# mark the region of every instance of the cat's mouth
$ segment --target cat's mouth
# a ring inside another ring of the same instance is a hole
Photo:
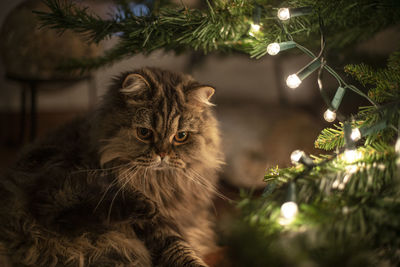
[[[178,159],[174,159],[167,156],[162,159],[158,156],[155,159],[151,160],[145,159],[147,160],[137,160],[136,163],[141,167],[148,168],[146,169],[160,170],[177,169],[181,169],[185,168],[186,165],[182,160]]]

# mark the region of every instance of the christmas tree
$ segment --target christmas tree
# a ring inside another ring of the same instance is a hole
[[[250,197],[244,194],[239,206],[243,216],[226,238],[234,263],[238,266],[333,266],[339,264],[358,266],[397,265],[400,261],[398,250],[400,242],[400,183],[400,50],[389,57],[386,68],[377,69],[364,64],[347,65],[344,71],[360,83],[359,88],[347,82],[329,64],[329,54],[369,37],[380,30],[399,22],[400,6],[396,0],[376,1],[369,0],[341,1],[292,0],[283,2],[269,0],[249,1],[240,0],[224,1],[206,1],[203,8],[195,9],[187,8],[184,4],[174,5],[165,1],[134,3],[127,1],[117,1],[118,11],[107,19],[101,18],[87,9],[78,7],[71,1],[45,0],[50,9],[50,13],[38,12],[44,26],[60,30],[70,29],[84,35],[88,41],[97,43],[114,35],[118,35],[118,43],[100,57],[72,59],[62,66],[85,71],[100,67],[137,53],[150,53],[155,50],[162,49],[180,52],[191,49],[207,52],[214,51],[240,51],[256,58],[279,53],[289,49],[310,55],[310,63],[287,79],[287,85],[295,89],[310,73],[318,71],[318,84],[327,108],[324,118],[329,122],[340,121],[323,130],[315,142],[316,148],[328,151],[325,155],[310,156],[298,149],[290,155],[294,166],[284,169],[274,168],[269,170],[265,176],[266,188],[261,197]],[[349,115],[340,113],[340,104],[348,89],[368,101],[369,105],[360,107],[358,113]],[[322,83],[321,74],[326,72],[337,80],[337,89],[333,98],[329,97]],[[314,54],[311,50],[319,48],[320,52]]]

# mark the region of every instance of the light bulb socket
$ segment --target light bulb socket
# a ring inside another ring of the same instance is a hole
[[[287,42],[275,43],[270,43],[267,47],[267,53],[270,55],[276,55],[281,51],[283,51],[296,47],[297,44],[293,41],[285,41]]]
[[[314,163],[312,159],[304,153],[305,152],[300,150],[297,150],[293,151],[290,157],[291,157],[291,159],[292,163],[297,164],[301,163],[302,164],[309,168],[314,166]]]
[[[341,103],[346,90],[343,87],[339,86],[337,90],[331,103],[331,105],[334,110],[338,110],[339,107]]]
[[[312,7],[300,7],[296,8],[289,8],[290,18],[304,15],[308,15],[312,13],[313,10]]]
[[[345,145],[347,150],[354,150],[356,148],[355,143],[355,141],[351,138],[352,130],[351,123],[347,122],[345,122],[343,128],[344,133],[344,137]]]
[[[283,51],[294,48],[294,46],[295,48],[297,44],[293,41],[288,41],[279,43],[278,44],[280,48],[280,51]]]
[[[307,167],[308,168],[310,168],[314,166],[314,163],[312,159],[308,156],[304,154],[300,160],[300,164],[301,163]]]
[[[366,127],[360,128],[360,131],[362,136],[366,136],[369,135],[374,134],[386,128],[387,126],[387,121],[385,120],[383,120],[369,127]]]
[[[292,181],[291,181],[288,186],[288,189],[286,198],[286,202],[296,202],[296,184]]]
[[[321,66],[321,61],[317,58],[315,59],[305,66],[299,71],[296,73],[300,80],[302,81],[306,78],[313,72]]]
[[[262,9],[260,5],[256,4],[254,7],[253,12],[253,23],[256,25],[260,25],[261,21],[261,17]]]

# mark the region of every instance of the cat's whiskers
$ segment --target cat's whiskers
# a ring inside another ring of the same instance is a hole
[[[218,191],[217,187],[208,180],[205,178],[203,176],[193,169],[190,169],[188,170],[192,172],[192,174],[195,174],[199,179],[200,180],[205,182],[208,187],[211,187],[214,191]]]
[[[108,212],[107,220],[110,221],[110,218],[113,205],[115,200],[117,196],[131,180],[133,176],[137,173],[138,170],[137,170],[136,166],[132,166],[131,168],[126,170],[124,173],[123,181],[124,180],[126,180],[122,185],[117,191],[114,196],[110,204]],[[130,174],[132,175],[127,175]]]
[[[123,176],[130,171],[135,168],[135,166],[131,166],[119,174],[116,175],[116,176],[104,192],[101,197],[99,201],[93,211],[94,212],[95,212],[101,203],[104,199],[109,190],[114,186],[116,186],[119,182],[121,178],[119,177]],[[126,167],[126,166],[131,163],[127,163],[129,164],[124,164],[117,167]]]
[[[149,168],[147,166],[145,169],[145,172],[143,176],[144,177],[145,191],[146,189],[146,185],[148,185],[149,180],[147,178]]]
[[[117,169],[128,166],[128,165],[132,163],[129,162],[127,163],[126,163],[119,165],[107,168],[89,169],[85,169],[77,170],[70,173],[72,174],[83,173],[88,172],[86,173],[93,172],[94,175],[95,174],[98,172],[105,172]]]
[[[186,177],[197,183],[205,188],[210,190],[222,199],[229,201],[231,201],[231,199],[230,199],[224,195],[218,190],[216,186],[215,186],[206,179],[201,175],[193,169],[187,169],[185,173],[185,171],[182,173],[187,174]]]

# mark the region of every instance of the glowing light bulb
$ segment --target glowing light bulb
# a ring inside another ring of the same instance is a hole
[[[293,89],[297,88],[301,83],[302,82],[298,76],[296,74],[292,74],[287,77],[286,82],[287,86]]]
[[[253,24],[252,22],[251,26],[251,30],[254,32],[258,32],[259,31],[261,26],[258,24]]]
[[[298,163],[303,155],[304,155],[304,152],[300,150],[296,150],[292,152],[290,157],[292,162],[294,163]]]
[[[361,152],[356,150],[357,149],[346,149],[344,153],[344,160],[348,163],[352,163],[360,159],[362,155],[361,156]]]
[[[350,137],[353,141],[357,141],[361,139],[361,133],[359,129],[357,128],[354,129],[353,128],[350,136]]]
[[[332,188],[334,189],[338,188],[338,187],[340,183],[340,181],[336,179],[332,184]]]
[[[285,21],[283,20],[288,20],[290,17],[290,12],[288,8],[280,8],[278,11],[277,15],[279,19]]]
[[[270,55],[277,55],[280,51],[280,45],[277,43],[272,43],[267,46],[267,53]]]
[[[324,114],[324,119],[329,122],[333,122],[336,118],[336,112],[332,111],[329,109],[327,109]]]
[[[255,36],[260,30],[261,26],[258,24],[256,24],[252,23],[250,28],[249,35],[253,37],[255,37]]]
[[[298,207],[296,203],[297,202],[291,201],[287,201],[289,202],[285,202],[281,207],[281,214],[283,217],[284,218],[288,220],[293,220],[297,214],[298,212]]]

